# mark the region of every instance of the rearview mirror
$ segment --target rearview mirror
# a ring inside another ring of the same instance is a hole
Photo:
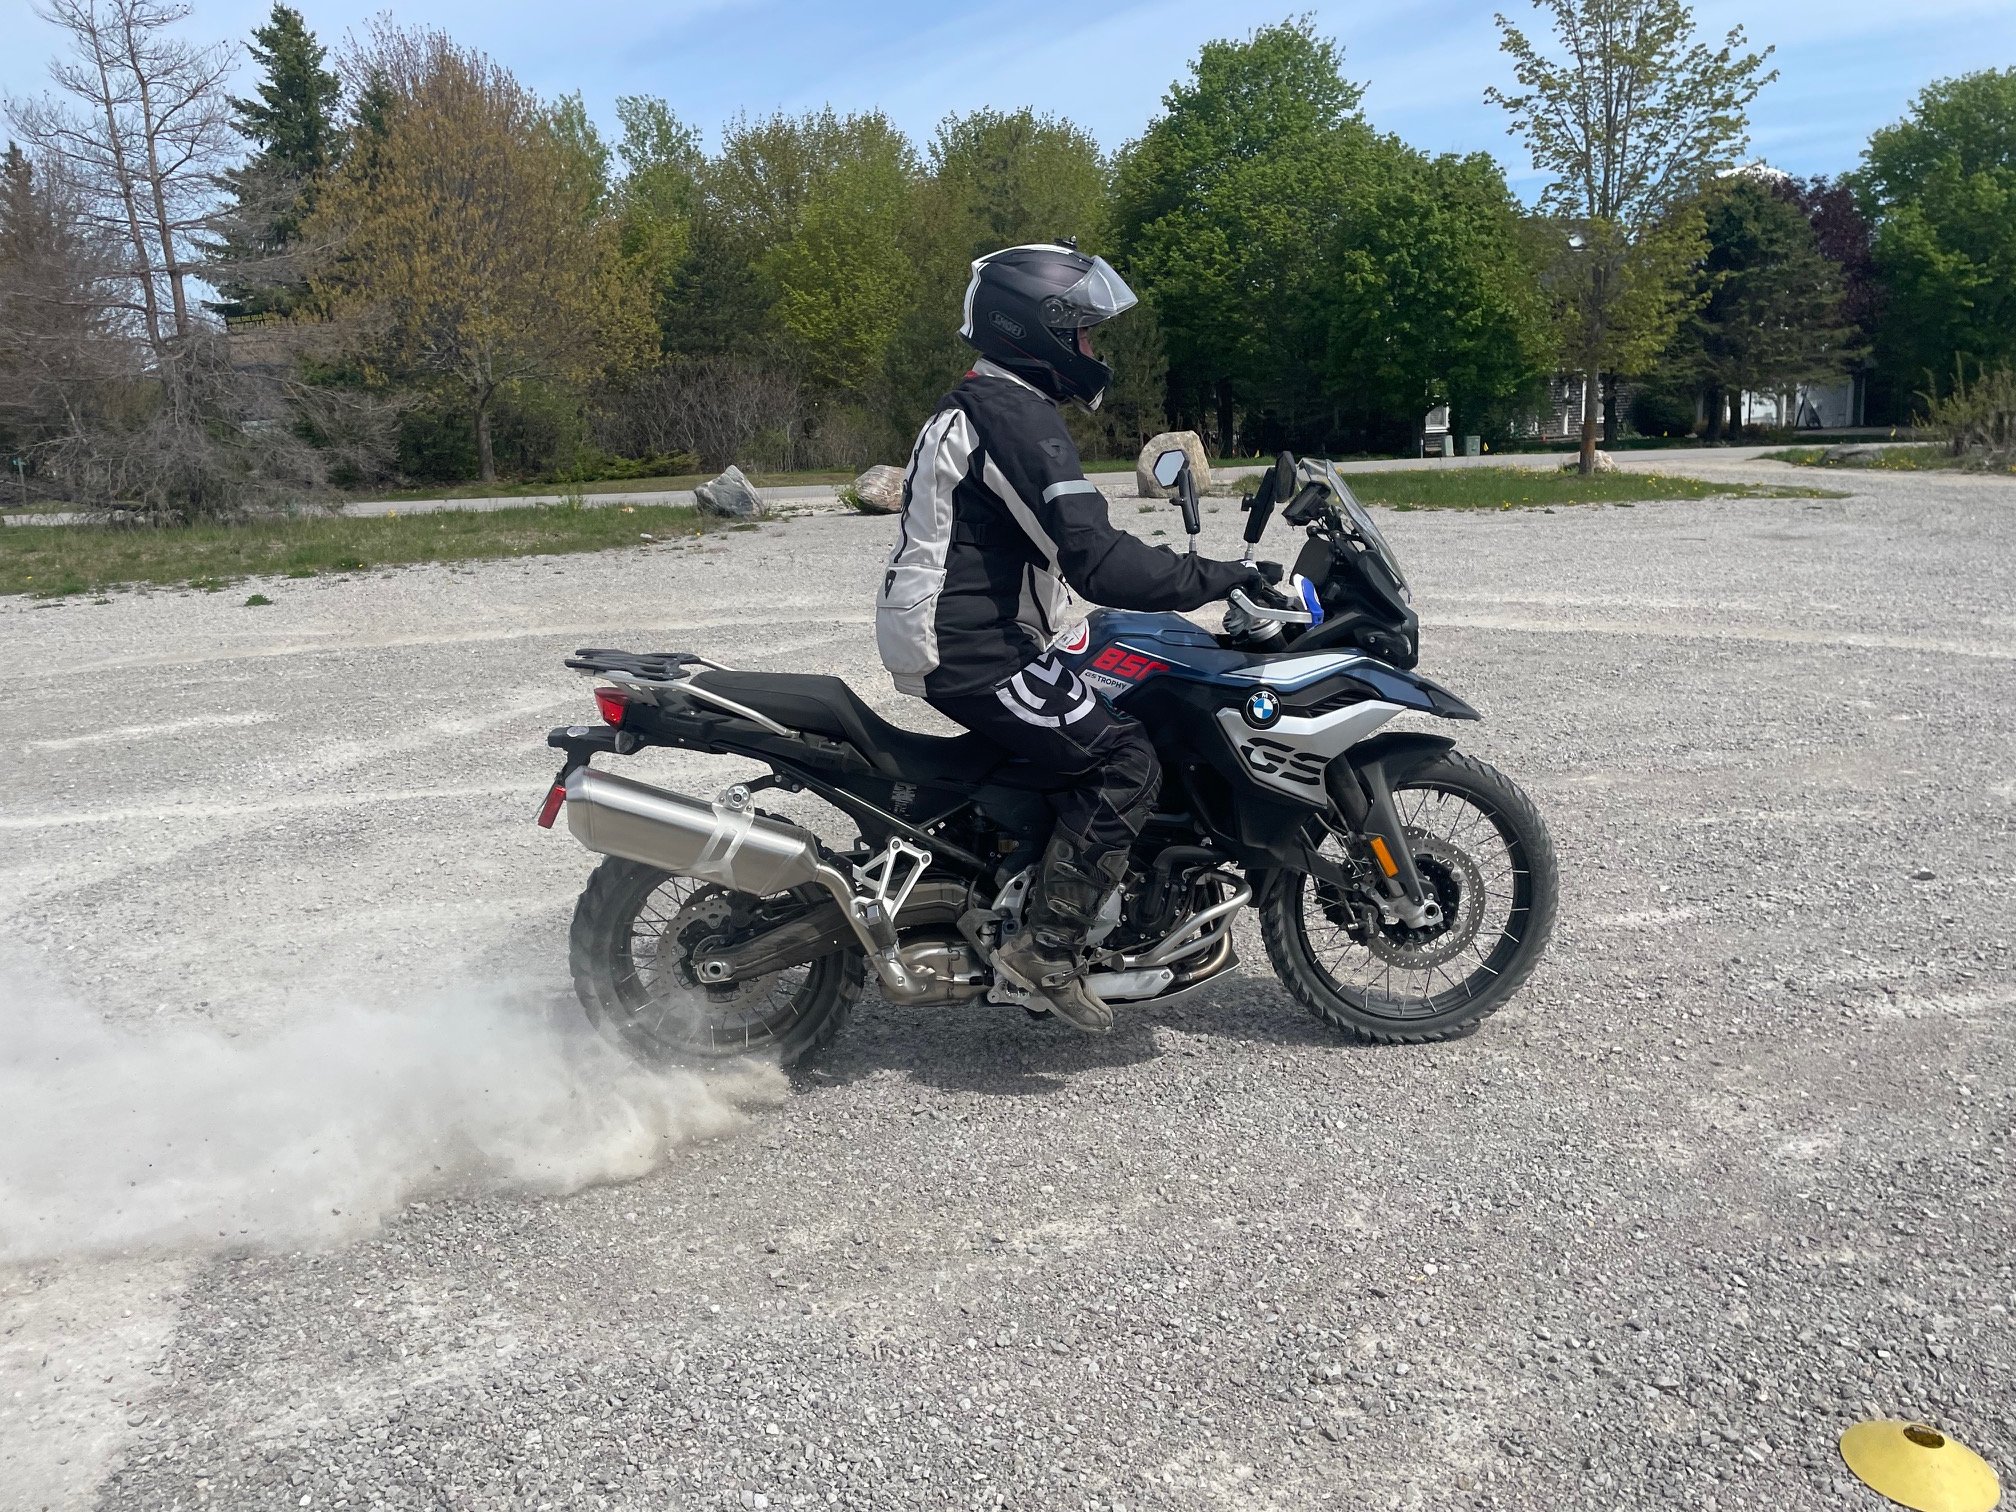
[[[1158,485],[1166,488],[1175,486],[1187,461],[1187,453],[1181,449],[1173,448],[1158,455],[1153,465],[1153,475]]]

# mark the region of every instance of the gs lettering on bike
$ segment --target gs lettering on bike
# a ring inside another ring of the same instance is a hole
[[[1264,737],[1256,737],[1239,746],[1240,754],[1257,773],[1311,786],[1321,785],[1326,759],[1281,741]]]

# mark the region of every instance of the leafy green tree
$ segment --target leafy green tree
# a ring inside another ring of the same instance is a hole
[[[1990,367],[2016,363],[2016,68],[1984,71],[1932,85],[1918,96],[1907,119],[1873,134],[1859,179],[1864,206],[1876,223],[1875,259],[1888,296],[1878,342],[1878,365],[1903,392],[1924,388],[1935,394],[1952,381],[1962,356]]]
[[[807,330],[823,323],[830,334],[860,320],[841,320],[837,308],[812,290],[823,261],[834,280],[846,275],[837,265],[844,212],[832,200],[832,181],[845,167],[859,174],[861,190],[875,196],[880,223],[862,245],[864,287],[891,285],[892,245],[900,224],[888,214],[886,187],[890,165],[901,164],[904,175],[914,174],[914,153],[906,138],[878,113],[841,117],[829,109],[805,115],[733,120],[726,126],[720,151],[700,169],[687,251],[663,306],[666,351],[684,359],[723,356],[776,365],[805,355],[776,314],[784,293],[777,276],[788,267],[796,282],[796,320]],[[805,246],[785,252],[805,226],[808,207],[816,197],[827,201]]]
[[[1601,377],[1643,371],[1667,345],[1687,310],[1682,285],[1700,250],[1698,218],[1679,209],[1733,163],[1747,140],[1747,106],[1777,74],[1763,70],[1770,51],[1747,53],[1742,28],[1732,28],[1718,48],[1694,40],[1694,15],[1684,0],[1533,0],[1554,33],[1555,52],[1546,52],[1500,14],[1501,47],[1512,60],[1520,93],[1486,90],[1486,98],[1510,112],[1512,133],[1523,136],[1535,165],[1549,177],[1539,207],[1559,223],[1548,286],[1555,298],[1561,360],[1584,376],[1582,469],[1593,472]]]
[[[1118,155],[1113,194],[1114,237],[1124,270],[1156,303],[1166,345],[1172,406],[1184,418],[1214,410],[1219,449],[1234,450],[1236,413],[1272,411],[1297,427],[1324,411],[1326,278],[1318,250],[1336,239],[1353,181],[1373,150],[1373,138],[1357,112],[1362,90],[1341,75],[1341,51],[1303,19],[1259,29],[1246,40],[1207,42],[1185,80],[1170,87],[1160,116]]]
[[[1096,141],[1070,122],[1024,109],[1011,112],[984,110],[948,117],[939,125],[927,153],[925,175],[918,183],[905,239],[916,276],[915,293],[890,358],[891,402],[907,416],[918,417],[956,378],[973,356],[957,335],[972,259],[1004,247],[1074,237],[1089,250],[1099,250],[1106,234],[1107,167]],[[1130,334],[1145,324],[1129,315]],[[1122,343],[1131,361],[1138,343]]]
[[[704,163],[697,132],[680,121],[663,99],[625,95],[616,102],[622,134],[616,150],[625,171],[615,190],[620,253],[637,266],[651,293],[663,348],[677,347],[669,333],[680,274],[691,252]]]
[[[609,226],[596,218],[579,145],[553,128],[553,114],[496,63],[436,32],[401,32],[386,25],[373,34],[373,58],[389,97],[383,138],[371,153],[354,155],[321,193],[309,237],[339,249],[314,282],[321,308],[352,329],[373,333],[367,368],[382,381],[415,380],[460,400],[474,436],[480,477],[496,476],[493,422],[498,401],[522,385],[580,383],[637,361],[648,344],[648,310],[640,289],[616,260]]]
[[[1758,173],[1740,173],[1720,181],[1701,202],[1708,253],[1700,265],[1697,301],[1679,339],[1680,362],[1706,390],[1711,439],[1720,437],[1725,410],[1732,430],[1740,423],[1740,397],[1746,391],[1775,392],[1801,381],[1837,374],[1856,356],[1854,332],[1844,317],[1840,268],[1822,253],[1811,222],[1789,190]]]
[[[915,290],[914,270],[904,245],[916,168],[907,143],[893,135],[869,139],[868,150],[840,161],[809,186],[791,235],[764,258],[763,269],[778,291],[772,317],[803,360],[805,373],[819,388],[866,398],[879,395],[889,354]]]
[[[588,114],[582,94],[578,91],[560,97],[545,111],[544,126],[560,151],[567,181],[564,191],[568,203],[581,207],[585,215],[592,220],[601,214],[609,197],[613,154]]]
[[[233,201],[220,218],[220,237],[210,250],[218,266],[217,287],[226,298],[210,307],[227,316],[292,310],[305,297],[307,282],[298,260],[291,256],[320,185],[343,149],[340,119],[341,84],[336,74],[325,66],[325,52],[296,10],[276,2],[267,23],[254,31],[249,52],[262,71],[252,99],[230,98],[234,129],[254,147],[249,160],[221,175]]]
[[[1391,138],[1382,140],[1329,249],[1328,353],[1332,395],[1365,411],[1367,429],[1403,416],[1410,429],[1428,409],[1449,405],[1453,433],[1477,428],[1542,375],[1552,354],[1544,307],[1516,205],[1496,164],[1486,155],[1424,157]]]

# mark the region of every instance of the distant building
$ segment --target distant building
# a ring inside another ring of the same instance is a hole
[[[1863,426],[1867,379],[1859,375],[1821,383],[1803,383],[1781,393],[1745,393],[1742,397],[1742,423],[1776,429],[1843,429]]]

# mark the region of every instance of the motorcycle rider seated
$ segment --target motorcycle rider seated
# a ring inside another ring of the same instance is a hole
[[[922,427],[907,468],[901,526],[877,600],[877,647],[898,688],[1057,777],[1050,799],[1056,818],[1019,931],[994,954],[995,970],[1081,1030],[1109,1030],[1113,1012],[1085,986],[1081,961],[1087,933],[1108,892],[1124,880],[1129,851],[1156,802],[1162,772],[1148,732],[1087,688],[1050,648],[1070,626],[1068,588],[1099,604],[1138,611],[1191,610],[1241,588],[1280,581],[1279,565],[1217,561],[1150,545],[1111,524],[1104,497],[1085,475],[1058,406],[1067,401],[1096,410],[1113,373],[1091,347],[1090,330],[1135,305],[1136,297],[1110,265],[1067,244],[1010,247],[975,261],[960,335],[981,357]]]

